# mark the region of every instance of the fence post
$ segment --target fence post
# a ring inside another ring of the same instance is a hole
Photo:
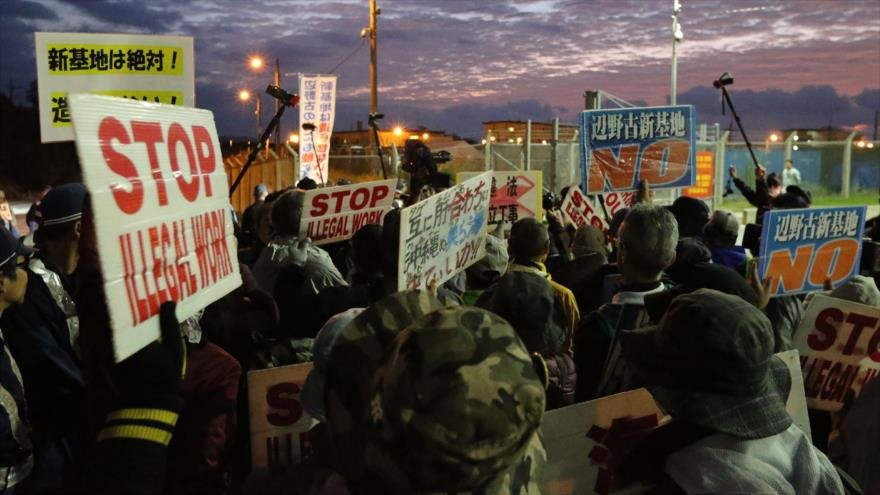
[[[531,120],[526,120],[525,139],[525,170],[531,170]]]
[[[785,140],[784,143],[784,155],[783,166],[786,161],[791,160],[792,150],[793,145],[794,141],[794,137],[797,135],[796,132],[791,132]]]
[[[486,139],[484,146],[484,170],[486,171],[491,170],[491,152],[492,154],[491,145],[491,139]]]
[[[852,143],[857,133],[853,132],[847,136],[844,145],[843,156],[842,187],[841,191],[844,198],[848,199],[850,195],[851,166],[852,150]]]
[[[551,161],[550,165],[551,173],[550,190],[554,192],[557,190],[557,180],[558,158],[559,125],[559,118],[554,118],[552,122],[551,157]]]
[[[730,134],[730,130],[723,132],[716,142],[715,159],[715,185],[714,192],[715,208],[723,204],[723,196],[725,180],[725,162],[724,164],[726,149]]]

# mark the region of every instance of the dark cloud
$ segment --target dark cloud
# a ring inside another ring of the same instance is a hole
[[[9,18],[35,19],[44,20],[53,20],[58,18],[57,14],[52,10],[41,4],[29,1],[21,0],[14,0],[3,4],[3,15],[4,19]]]

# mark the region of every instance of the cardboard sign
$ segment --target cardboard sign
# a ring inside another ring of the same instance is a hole
[[[696,151],[696,175],[695,186],[682,189],[682,195],[695,198],[706,199],[712,198],[714,194],[714,153],[709,151]]]
[[[398,290],[426,288],[432,283],[441,284],[477,261],[484,256],[491,181],[491,173],[487,172],[430,197],[401,211],[400,244],[398,274]]]
[[[624,108],[605,110],[588,110],[581,113],[580,122],[582,190],[589,194],[637,190],[640,180],[648,180],[652,189],[690,186],[694,184],[695,145],[695,111],[692,105],[677,106],[638,108]]]
[[[607,234],[609,230],[609,226],[601,212],[596,209],[588,198],[581,192],[580,188],[576,186],[571,186],[561,205],[560,209],[562,213],[574,226],[578,228],[584,225],[592,225]]]
[[[144,101],[190,107],[194,107],[194,66],[192,37],[120,34],[56,33],[36,32],[35,37],[41,142],[70,141],[74,139],[68,93],[92,93]]]
[[[320,185],[325,185],[329,177],[329,157],[331,138],[335,115],[336,88],[337,76],[333,75],[308,75],[300,74],[299,85],[300,107],[299,118],[301,133],[299,144],[300,158],[300,165],[299,178],[309,177]],[[313,125],[315,130],[309,131],[302,127],[307,124]]]
[[[543,416],[541,429],[548,458],[542,487],[544,495],[568,495],[622,493],[643,493],[647,487],[637,482],[615,479],[612,466],[656,428],[670,420],[646,389],[641,388],[549,411]],[[786,408],[793,421],[809,438],[811,435],[800,365],[797,350],[775,354],[788,366],[793,379]]]
[[[182,321],[241,284],[230,207],[226,192],[228,185],[213,117],[210,111],[84,94],[72,94],[69,98],[75,127],[77,148],[85,184],[90,191],[105,291],[113,330],[113,342],[116,360],[121,361],[159,337],[159,306],[166,301],[177,301],[177,317]]]
[[[762,279],[769,277],[773,280],[771,288],[772,296],[803,293],[821,290],[826,279],[830,279],[835,286],[859,272],[861,248],[866,212],[866,206],[795,209],[791,210],[771,210],[764,215],[759,258],[759,273]]]
[[[369,224],[381,224],[384,216],[391,209],[394,198],[394,188],[396,181],[391,180],[373,182],[310,190],[306,192],[301,222],[300,237],[310,237],[315,244],[319,245],[349,239],[363,226]]]
[[[631,207],[636,196],[636,193],[632,192],[616,193],[613,192],[602,195],[602,198],[609,218],[613,218],[616,212],[621,209]]]
[[[793,344],[799,350],[807,403],[813,408],[829,411],[836,411],[842,409],[847,393],[851,392],[857,396],[866,383],[875,378],[880,370],[880,308],[873,307],[834,298],[818,293],[812,296],[807,306],[802,320],[793,337]]]
[[[268,468],[299,463],[310,455],[311,448],[307,433],[317,422],[310,417],[301,404],[299,396],[306,378],[313,367],[311,362],[248,372],[248,400],[250,415],[251,456],[253,469]]]
[[[488,222],[490,230],[501,222],[505,222],[505,230],[509,232],[514,222],[521,218],[537,218],[540,222],[543,218],[542,171],[494,171],[492,176]],[[462,172],[457,174],[457,182],[461,182],[481,174],[480,172]]]

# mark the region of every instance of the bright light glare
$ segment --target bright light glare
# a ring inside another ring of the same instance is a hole
[[[249,66],[253,69],[257,70],[263,67],[264,62],[262,58],[257,56],[254,56],[249,59]]]
[[[769,138],[771,142],[776,142],[779,140],[779,136],[777,134],[773,133],[774,134],[771,134]]]
[[[247,90],[245,90],[244,89],[239,91],[238,96],[239,100],[242,101],[248,101],[250,98],[250,92]]]

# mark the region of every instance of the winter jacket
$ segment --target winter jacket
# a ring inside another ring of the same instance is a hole
[[[261,288],[271,293],[275,293],[275,287],[279,273],[285,268],[293,264],[292,250],[298,241],[296,237],[276,238],[261,251],[258,259],[253,268],[253,273]],[[328,253],[319,247],[311,245],[308,251],[308,257],[303,267],[306,283],[302,284],[300,295],[318,294],[325,287],[342,286],[347,285],[345,281],[333,263]]]

